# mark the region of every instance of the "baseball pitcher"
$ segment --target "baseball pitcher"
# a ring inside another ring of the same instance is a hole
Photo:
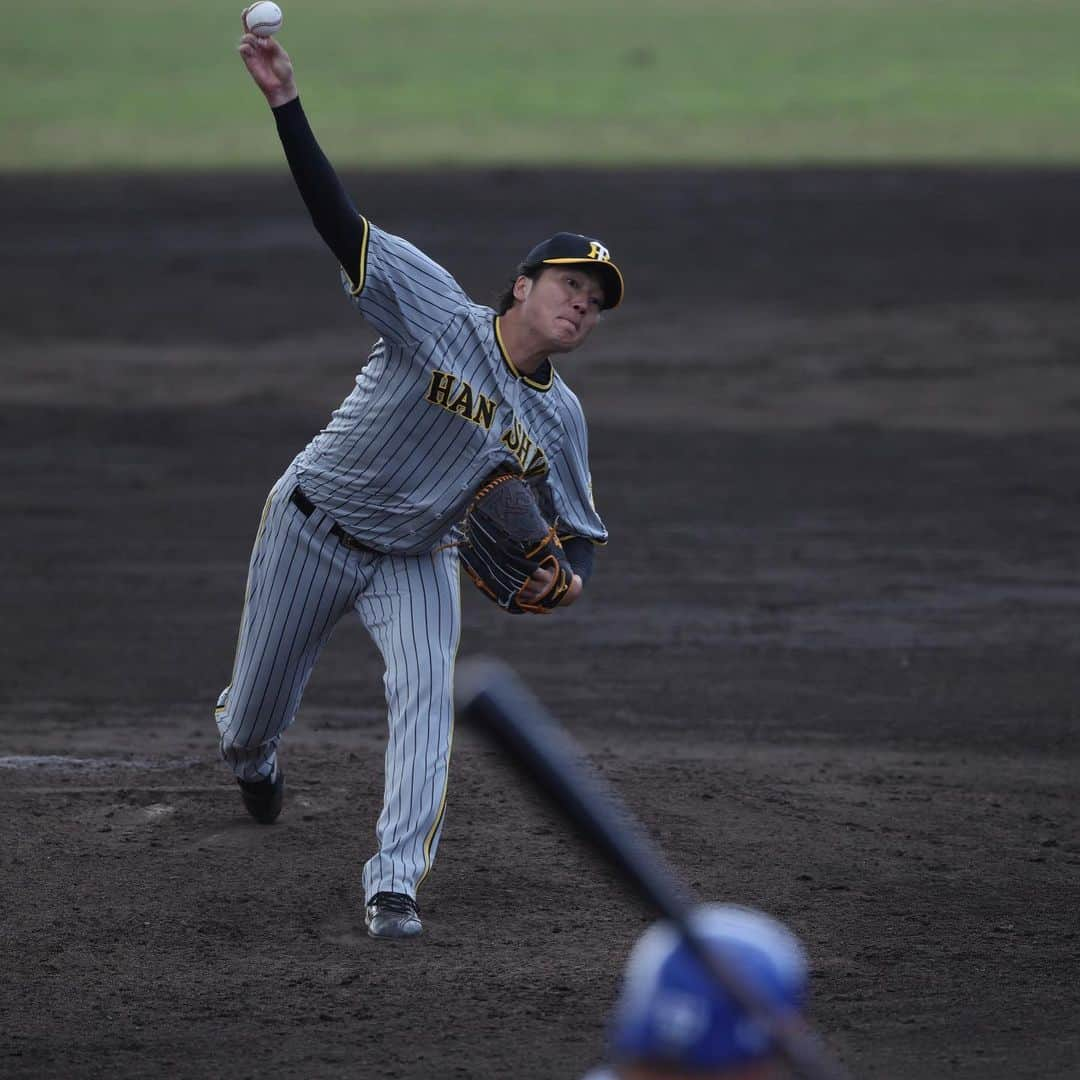
[[[459,565],[505,612],[548,615],[576,601],[591,574],[595,546],[608,536],[592,502],[585,419],[579,402],[550,360],[582,345],[605,310],[619,305],[624,281],[603,243],[577,234],[561,232],[537,245],[525,258],[494,309],[472,302],[449,273],[404,239],[391,235],[357,212],[307,124],[287,53],[274,38],[243,34],[238,52],[272,110],[289,167],[315,227],[340,264],[343,288],[362,317],[381,335],[346,399],[270,490],[252,554],[233,674],[215,709],[221,752],[239,783],[244,804],[258,823],[273,824],[283,807],[284,775],[277,753],[320,651],[338,621],[351,610],[359,616],[382,654],[389,726],[382,809],[376,827],[378,849],[362,869],[368,934],[381,938],[416,937],[422,930],[415,896],[436,854],[442,828],[453,731],[452,679],[460,629]]]

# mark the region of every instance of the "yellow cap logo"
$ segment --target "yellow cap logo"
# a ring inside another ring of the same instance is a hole
[[[610,261],[610,253],[603,245],[595,241],[591,241],[588,258],[606,262]]]

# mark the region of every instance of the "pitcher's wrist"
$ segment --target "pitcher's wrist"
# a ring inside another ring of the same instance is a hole
[[[269,92],[265,95],[271,108],[279,107],[295,99],[299,96],[295,83],[291,82],[286,86]]]

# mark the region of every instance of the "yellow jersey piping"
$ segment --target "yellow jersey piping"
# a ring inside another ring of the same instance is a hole
[[[226,696],[224,703],[215,707],[214,714],[215,718],[223,714],[228,709],[228,694],[235,682],[239,657],[240,641],[245,623],[247,611],[247,600],[245,596],[245,602],[241,616],[234,653],[234,663],[230,677],[230,682],[225,692]],[[274,495],[273,489],[266,498],[254,540],[251,557],[253,559],[265,529]],[[248,589],[245,585],[245,595]]]
[[[449,785],[449,772],[455,732],[455,710],[451,707],[449,737],[447,751],[446,774],[438,811],[432,825],[425,838],[423,848],[424,868],[416,884],[417,891],[429,874],[431,867],[431,846],[443,822]],[[454,647],[453,663],[451,669],[450,701],[454,701],[454,671],[456,667],[456,656],[460,641],[460,635]],[[460,590],[457,597],[458,624],[460,627]]]
[[[542,391],[548,391],[553,384],[555,372],[554,365],[548,360],[550,375],[547,382],[543,383],[533,379],[521,372],[514,364],[502,338],[500,327],[500,316],[496,315],[494,319],[494,331],[496,340],[505,364],[514,377],[519,379],[532,388]]]
[[[363,289],[366,278],[366,264],[370,226],[367,220],[363,215],[359,215],[363,224],[363,232],[358,273],[355,286],[349,291],[351,296],[358,296]],[[352,275],[346,270],[347,277],[353,282]]]

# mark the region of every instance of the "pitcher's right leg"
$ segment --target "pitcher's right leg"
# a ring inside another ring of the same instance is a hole
[[[277,748],[283,733],[293,721],[315,661],[337,622],[350,607],[368,568],[330,533],[334,521],[318,511],[307,517],[290,498],[296,481],[290,468],[271,491],[250,561],[246,597],[231,682],[220,697],[215,711],[222,755],[238,779],[248,785],[274,779]]]

